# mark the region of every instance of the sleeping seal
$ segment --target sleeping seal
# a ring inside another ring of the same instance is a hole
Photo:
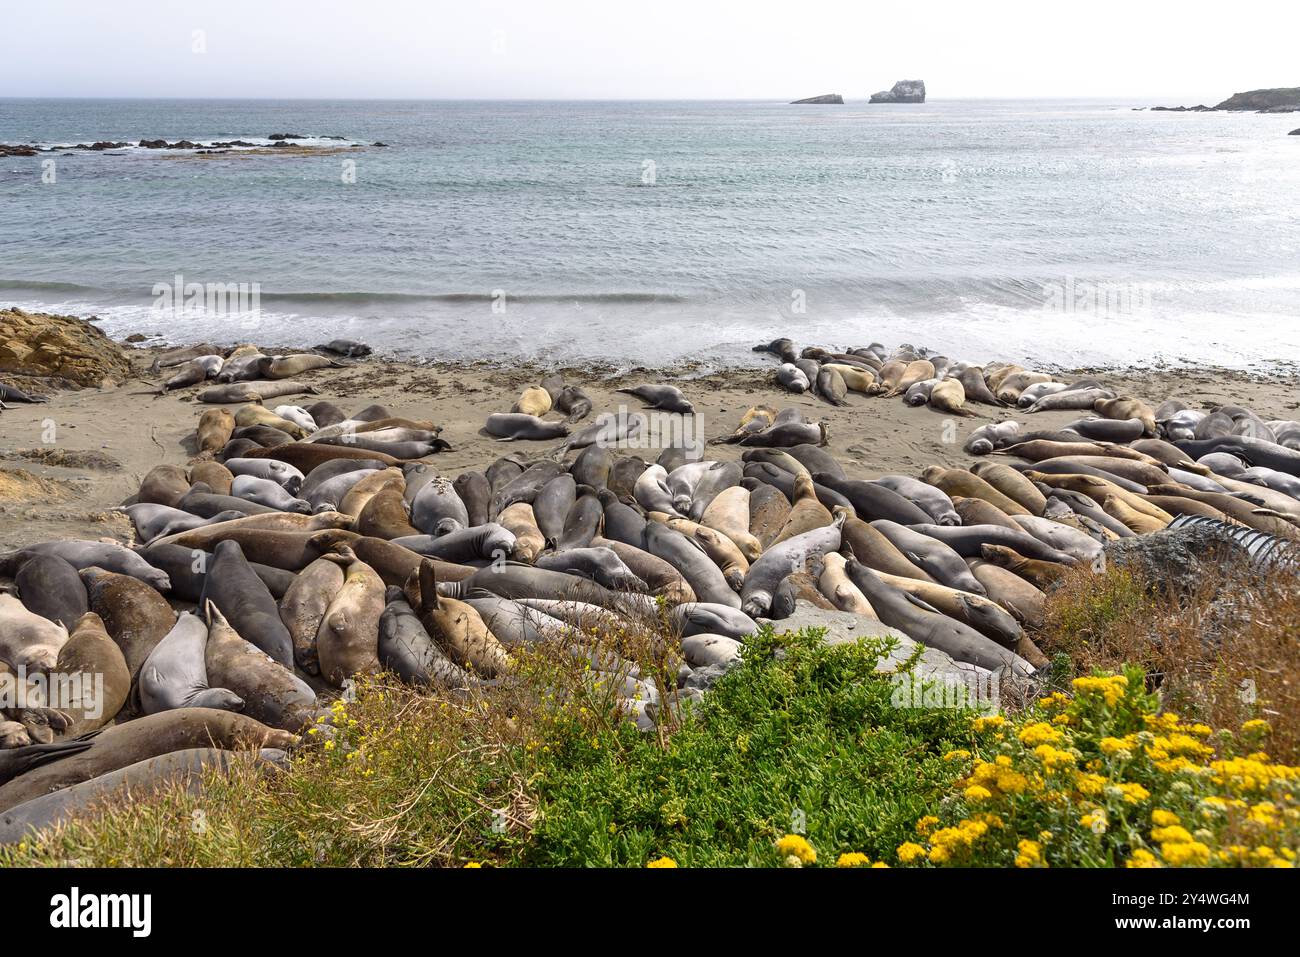
[[[180,615],[175,625],[150,653],[141,668],[136,688],[142,713],[149,714],[185,707],[201,707],[232,711],[240,711],[245,703],[229,689],[209,687],[205,659],[205,652],[210,628],[197,614],[186,612]]]
[[[564,422],[549,422],[534,416],[521,413],[494,413],[488,417],[485,426],[486,432],[501,441],[526,440],[543,440],[569,436],[570,430]]]

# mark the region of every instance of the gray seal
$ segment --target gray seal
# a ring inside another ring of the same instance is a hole
[[[648,407],[676,413],[690,414],[694,412],[693,405],[679,388],[669,385],[646,384],[630,388],[622,388],[614,391],[623,394],[630,394],[642,400]]]
[[[135,578],[160,591],[168,591],[171,586],[168,576],[162,571],[152,566],[136,553],[120,545],[110,543],[79,540],[61,540],[30,545],[0,557],[0,574],[11,576],[27,560],[37,555],[51,555],[63,559],[79,571],[94,567]]]
[[[435,685],[446,688],[466,688],[479,683],[451,660],[429,634],[399,588],[390,587],[387,592],[388,601],[379,622],[378,654],[381,667],[396,674],[403,682],[425,687]]]
[[[631,571],[612,549],[603,547],[587,547],[583,548],[568,548],[560,551],[544,553],[535,560],[536,567],[574,574],[590,579],[611,590],[622,591],[649,592],[648,585]]]
[[[498,523],[488,523],[467,528],[459,529],[440,536],[427,535],[399,537],[391,540],[392,544],[402,546],[420,554],[459,564],[490,560],[513,557],[517,536]]]
[[[878,520],[870,523],[873,528],[880,532],[913,564],[919,567],[941,584],[982,596],[986,594],[984,587],[973,575],[960,554],[946,543],[928,534],[928,530],[944,528],[936,525],[921,525],[916,528],[905,527],[892,521]],[[1025,533],[1017,533],[995,526],[974,526],[978,528],[996,528],[1013,536],[1032,537]]]
[[[488,417],[485,426],[486,432],[501,441],[528,440],[544,440],[565,437],[571,433],[565,422],[549,422],[538,417],[522,413],[494,413]]]
[[[1071,555],[1046,544],[1026,531],[1018,531],[1002,526],[989,524],[952,527],[933,525],[919,525],[910,527],[910,531],[942,544],[963,558],[979,558],[983,545],[999,545],[1011,548],[1027,558],[1067,565],[1076,565],[1079,561]],[[893,540],[891,530],[879,529]],[[967,591],[976,590],[958,585],[952,585]],[[879,528],[882,523],[872,523]]]
[[[279,483],[270,479],[245,474],[236,476],[232,482],[231,491],[232,496],[280,511],[301,514],[312,514],[314,508],[310,502],[294,497]]]
[[[275,482],[292,495],[296,495],[302,487],[305,477],[297,468],[287,463],[272,459],[254,458],[234,458],[225,460],[224,466],[235,476],[247,475]]]
[[[469,523],[468,512],[463,501],[456,493],[452,481],[438,475],[424,484],[411,503],[411,524],[425,534],[438,536],[467,527]]]
[[[805,568],[809,562],[821,557],[828,551],[837,551],[842,545],[842,528],[846,517],[841,513],[831,525],[794,535],[764,552],[751,566],[745,579],[741,597],[741,610],[749,616],[764,615],[769,611],[776,588],[788,574]]]
[[[871,482],[899,494],[911,501],[928,514],[937,523],[943,525],[962,525],[961,517],[957,512],[950,497],[940,489],[917,479],[899,475],[886,475]]]
[[[750,636],[759,630],[759,624],[743,612],[729,606],[703,602],[686,602],[673,607],[670,612],[670,619],[684,637],[702,634],[714,634],[740,640]]]
[[[76,568],[62,558],[54,555],[36,555],[22,563],[14,577],[19,599],[27,610],[52,622],[60,623],[70,632],[89,610],[88,596]]]
[[[139,672],[136,689],[142,712],[148,714],[185,707],[205,707],[219,710],[242,711],[245,702],[232,691],[224,688],[210,688],[204,656],[208,640],[208,625],[195,613],[185,612],[179,616],[175,625],[149,654]]]
[[[293,669],[293,646],[290,634],[280,618],[276,602],[265,585],[247,561],[239,544],[232,540],[225,540],[216,545],[205,579],[200,607],[206,607],[210,600],[240,635],[288,669]]]

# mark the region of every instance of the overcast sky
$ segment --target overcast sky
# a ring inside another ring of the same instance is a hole
[[[1295,0],[1224,3],[1095,0],[1068,4],[1014,0],[838,0],[280,0],[14,0],[5,12],[0,49],[0,96],[428,98],[793,98],[829,92],[860,99],[903,78],[924,78],[933,97],[1130,97],[1214,102],[1238,90],[1300,84],[1300,60],[1296,54],[1300,6]]]

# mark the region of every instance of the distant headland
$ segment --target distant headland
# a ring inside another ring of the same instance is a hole
[[[1151,107],[1151,111],[1170,112],[1234,112],[1285,113],[1300,112],[1300,87],[1294,88],[1269,88],[1237,93],[1213,107],[1202,104],[1190,107],[1186,106],[1171,107],[1161,106]]]

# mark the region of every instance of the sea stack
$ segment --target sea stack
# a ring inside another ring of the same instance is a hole
[[[843,105],[844,101],[842,96],[838,94],[826,94],[793,101],[791,105],[802,105],[806,104],[819,105]]]
[[[1214,110],[1225,111],[1290,112],[1300,112],[1300,87],[1295,88],[1282,88],[1262,89],[1235,94],[1217,105]]]
[[[926,91],[924,82],[920,80],[901,80],[894,84],[891,90],[878,92],[872,95],[870,99],[870,103],[925,103]]]

